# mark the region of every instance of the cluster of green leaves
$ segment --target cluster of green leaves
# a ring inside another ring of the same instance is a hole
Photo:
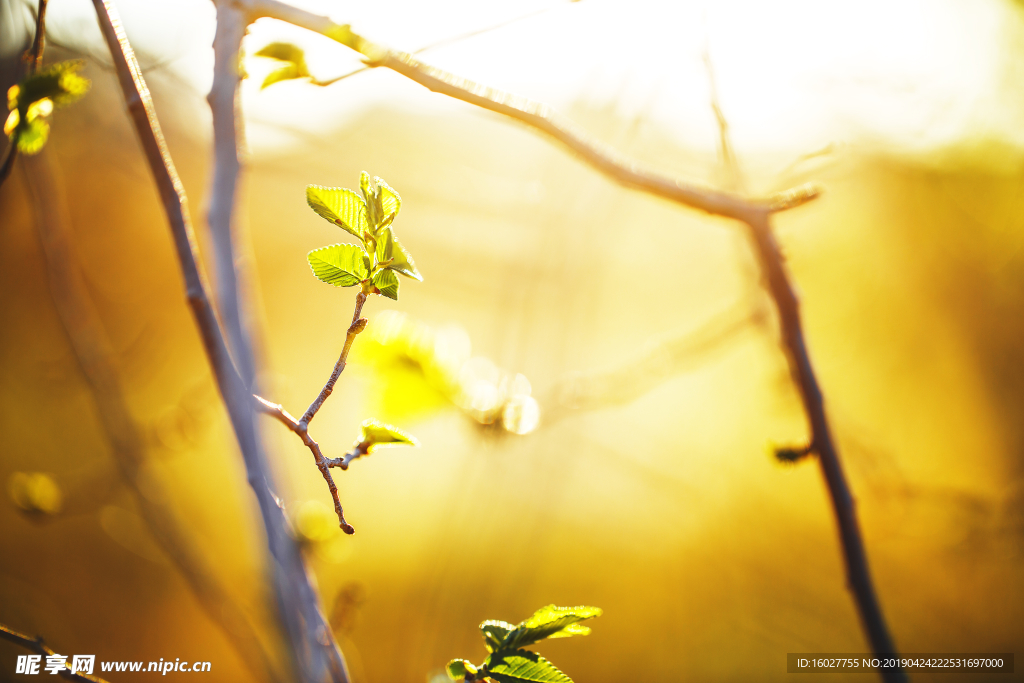
[[[49,130],[48,118],[56,108],[68,105],[82,97],[90,88],[90,81],[77,73],[85,66],[82,60],[73,60],[54,64],[26,77],[22,82],[11,87],[8,91],[8,108],[10,113],[5,123],[4,132],[21,153],[34,154],[40,151],[47,141]]]
[[[454,680],[476,681],[488,679],[502,683],[572,683],[571,679],[546,659],[524,648],[547,638],[560,638],[589,634],[591,629],[578,623],[601,615],[602,610],[595,607],[560,607],[549,605],[538,610],[528,619],[516,625],[494,620],[482,623],[480,627],[486,646],[490,653],[482,664],[474,665],[463,659],[452,660],[446,667],[449,677]]]
[[[371,178],[363,171],[360,181],[360,194],[346,188],[331,188],[314,185],[308,186],[306,192],[308,205],[321,217],[351,234],[359,240],[359,245],[335,244],[311,251],[307,258],[315,276],[323,282],[342,287],[360,285],[365,294],[376,293],[397,301],[399,290],[398,274],[422,281],[422,277],[409,254],[396,238],[392,224],[401,208],[401,199],[397,192],[378,177]]]

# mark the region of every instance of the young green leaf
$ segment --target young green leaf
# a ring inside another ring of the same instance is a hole
[[[501,648],[504,641],[510,632],[515,629],[515,626],[506,622],[498,620],[490,620],[482,623],[480,626],[488,651],[493,652]]]
[[[391,228],[385,228],[378,238],[377,258],[380,263],[392,259],[387,267],[405,276],[421,281],[423,279],[410,255],[395,237]]]
[[[589,633],[589,629],[575,628],[570,631],[566,628],[576,624],[581,621],[599,616],[603,613],[599,608],[582,606],[576,607],[558,607],[554,605],[549,605],[540,609],[528,619],[520,623],[505,639],[502,644],[502,648],[517,648],[529,645],[544,639],[552,637],[567,637]]]
[[[419,446],[418,440],[414,437],[395,427],[371,418],[363,421],[359,444],[369,453],[373,453],[378,447],[389,447],[405,445]]]
[[[43,147],[48,137],[49,124],[45,119],[50,116],[55,108],[70,104],[85,94],[90,86],[90,81],[77,73],[84,65],[83,61],[75,60],[54,64],[28,77],[8,90],[8,106],[10,113],[4,125],[4,132],[22,153],[34,154]]]
[[[30,155],[38,153],[46,143],[50,127],[47,121],[41,118],[31,120],[25,125],[19,127],[17,135],[17,145],[19,152]]]
[[[484,663],[485,675],[501,683],[572,683],[571,679],[547,660],[535,653],[521,650],[502,650],[491,654]]]
[[[19,108],[24,111],[34,102],[47,98],[51,100],[56,108],[70,104],[83,96],[90,89],[90,81],[78,73],[85,65],[84,60],[71,60],[53,64],[24,79],[21,83],[9,90],[8,97],[9,109]]]
[[[254,54],[255,56],[273,59],[285,64],[267,75],[261,86],[261,90],[280,81],[312,77],[306,65],[303,50],[293,44],[281,42],[275,42],[267,45]]]
[[[455,659],[446,664],[446,671],[449,677],[453,680],[464,680],[467,674],[475,675],[478,668],[466,660],[462,659]]]
[[[383,215],[386,216],[390,214],[398,214],[401,207],[401,198],[395,190],[379,177],[374,177],[374,180],[378,187],[383,210]]]
[[[364,258],[366,253],[358,246],[347,244],[336,244],[310,251],[307,258],[315,276],[323,282],[337,286],[347,287],[358,284],[367,278],[369,274]]]
[[[388,269],[382,269],[373,276],[373,285],[379,289],[381,295],[396,301],[398,300],[399,286],[399,282],[397,277],[394,272]]]
[[[319,215],[328,221],[340,227],[361,240],[369,228],[365,202],[359,195],[351,190],[342,188],[331,188],[315,185],[308,185],[306,191],[308,205]]]

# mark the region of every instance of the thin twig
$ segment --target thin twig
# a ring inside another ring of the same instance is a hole
[[[879,655],[896,653],[873,588],[850,492],[830,432],[823,399],[805,344],[797,299],[782,255],[770,227],[770,214],[802,205],[820,195],[818,186],[808,185],[762,199],[749,199],[738,194],[671,178],[646,169],[586,135],[579,127],[547,105],[473,82],[420,62],[412,55],[387,49],[324,17],[300,10],[278,0],[243,0],[254,15],[275,18],[328,36],[363,55],[369,66],[388,68],[431,90],[507,116],[552,137],[576,153],[586,163],[622,185],[637,189],[707,213],[737,219],[747,226],[766,287],[773,300],[780,320],[783,348],[800,391],[812,436],[812,444],[825,474],[839,528],[848,579],[863,626],[874,652]],[[903,669],[885,669],[881,673],[886,682],[905,680]]]
[[[255,676],[270,681],[280,680],[250,620],[217,580],[212,564],[190,540],[186,527],[168,504],[159,501],[168,499],[161,481],[151,477],[144,480],[143,468],[146,460],[145,438],[130,411],[116,366],[115,354],[85,283],[70,235],[70,221],[62,181],[46,148],[37,155],[23,159],[22,165],[28,189],[38,212],[37,227],[43,248],[52,299],[79,366],[91,389],[100,420],[110,441],[113,455],[124,481],[134,495],[142,516],[155,539],[185,579],[200,606],[225,635]]]
[[[356,294],[356,300],[352,322],[349,326],[344,347],[328,381],[320,393],[300,420],[296,420],[279,404],[275,404],[255,394],[257,410],[276,418],[297,435],[312,453],[318,468],[327,483],[333,499],[340,526],[346,534],[353,534],[355,530],[345,519],[337,488],[328,468],[333,467],[347,469],[349,460],[325,458],[318,444],[308,433],[309,423],[332,392],[335,385],[346,367],[347,359],[356,336],[366,328],[367,320],[360,316],[367,297],[366,293],[360,292]]]
[[[326,400],[331,394],[338,379],[345,368],[348,356],[356,336],[365,329],[368,320],[360,317],[362,309],[367,297],[365,293],[359,292],[356,297],[356,302],[352,322],[347,332],[346,340],[339,358],[327,382],[317,397],[303,415],[299,422],[302,427],[306,428]]]
[[[355,529],[345,518],[337,487],[329,470],[335,460],[325,458],[317,442],[309,435],[308,430],[279,404],[275,404],[257,395],[253,395],[259,409],[264,413],[273,417],[293,431],[312,452],[316,464],[326,482],[331,493],[341,529],[347,534],[355,534]],[[341,469],[347,469],[347,465]]]
[[[52,656],[57,654],[43,642],[42,637],[31,638],[0,623],[0,638],[31,651],[43,657]],[[108,683],[106,680],[93,675],[77,673],[73,673],[66,667],[56,673],[62,678],[80,683]]]
[[[246,467],[249,481],[258,501],[270,552],[273,557],[273,579],[284,632],[288,634],[296,667],[295,678],[300,680],[348,682],[348,677],[343,658],[320,608],[318,595],[311,583],[299,549],[278,501],[270,487],[270,477],[256,425],[251,395],[232,364],[224,338],[209,299],[205,282],[198,269],[194,236],[186,209],[187,200],[164,141],[147,86],[111,0],[93,0],[102,31],[111,53],[130,114],[160,193],[173,235],[179,262],[185,279],[187,298],[229,415]]]
[[[32,45],[25,57],[28,67],[29,74],[37,72],[41,66],[43,53],[45,45],[45,16],[48,4],[48,0],[39,0],[36,16],[36,28]]]

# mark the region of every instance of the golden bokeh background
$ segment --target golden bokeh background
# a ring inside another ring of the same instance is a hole
[[[244,255],[268,396],[299,414],[323,385],[341,347],[355,294],[314,280],[305,253],[346,237],[305,207],[305,184],[355,187],[362,169],[386,179],[404,198],[396,229],[426,279],[402,282],[400,302],[370,298],[368,331],[311,431],[331,457],[343,454],[368,416],[399,425],[420,438],[421,448],[380,451],[336,476],[354,537],[323,529],[331,498],[306,449],[276,422],[263,424],[282,499],[304,536],[317,584],[356,683],[433,682],[452,657],[484,658],[476,625],[485,619],[521,620],[545,603],[600,605],[592,636],[541,644],[539,650],[578,682],[783,680],[787,652],[863,652],[867,649],[844,579],[835,527],[817,465],[775,463],[770,444],[801,444],[806,428],[751,253],[738,227],[619,187],[520,125],[433,94],[391,73],[366,72],[324,88],[293,81],[258,90],[270,64],[249,56],[243,97],[250,149],[243,188]],[[807,336],[853,490],[880,599],[899,648],[906,652],[1024,652],[1024,88],[1024,6],[1011,2],[871,3],[845,13],[796,2],[630,6],[586,0],[581,3],[318,5],[406,50],[536,10],[521,22],[423,54],[430,63],[556,104],[598,138],[660,170],[760,193],[814,180],[826,186],[824,198],[777,218],[776,228],[803,302]],[[25,181],[18,167],[0,192],[0,480],[0,624],[44,637],[58,651],[110,660],[211,660],[213,681],[253,680],[148,532],[118,474],[89,392],[55,312]],[[132,412],[148,436],[146,476],[165,483],[174,506],[224,583],[273,648],[261,521],[185,300],[164,216],[86,3],[52,1],[49,61],[84,54],[94,89],[82,102],[55,115],[48,151],[61,169],[78,257],[114,348]],[[186,189],[202,246],[210,164],[208,89],[213,10],[197,0],[175,9],[125,0],[123,11]],[[421,363],[437,362],[481,391],[522,374],[541,410],[538,428],[523,436],[477,422]],[[360,67],[341,47],[262,21],[254,26],[245,51],[282,38],[302,44],[318,78]],[[703,53],[709,53],[742,175],[732,178],[719,159]],[[20,2],[3,0],[5,89],[31,19]],[[0,642],[0,680],[12,679],[15,648]],[[917,674],[913,680],[972,680],[969,676]],[[405,333],[430,339],[417,357]]]

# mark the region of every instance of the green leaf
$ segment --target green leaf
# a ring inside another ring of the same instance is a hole
[[[331,188],[315,185],[309,185],[306,190],[307,200],[310,207],[319,215],[330,222],[335,224],[361,240],[369,227],[365,202],[359,195],[351,190],[342,188]]]
[[[91,86],[90,81],[77,73],[85,64],[83,60],[71,60],[51,65],[24,79],[13,93],[9,92],[9,109],[12,104],[24,111],[31,103],[47,98],[51,99],[55,107],[66,106],[83,96]]]
[[[521,650],[502,650],[491,654],[484,663],[485,675],[501,683],[518,683],[522,682],[541,683],[572,683],[571,679],[548,661],[535,653]]]
[[[303,50],[293,44],[281,42],[276,42],[266,45],[254,55],[256,56],[270,58],[287,64],[269,73],[261,85],[262,90],[273,84],[282,81],[311,77],[306,64]]]
[[[364,259],[365,253],[360,247],[349,244],[336,244],[311,251],[307,257],[314,274],[317,278],[326,283],[338,286],[346,287],[358,284],[369,276]]]
[[[520,623],[506,638],[503,644],[504,648],[516,648],[528,645],[550,637],[569,637],[573,635],[585,635],[589,630],[583,631],[577,628],[570,631],[566,629],[580,621],[600,616],[602,612],[599,608],[582,606],[576,607],[558,607],[554,605],[549,605],[540,609],[528,619]]]
[[[294,64],[289,64],[270,72],[265,78],[260,87],[261,90],[266,88],[276,83],[288,80],[293,80],[308,77],[308,74],[302,73]]]
[[[384,216],[391,214],[398,214],[401,207],[401,198],[396,191],[387,184],[384,180],[379,177],[375,177],[374,180],[378,187],[383,209]]]
[[[373,283],[380,291],[381,295],[397,301],[399,292],[399,282],[397,276],[390,269],[382,269],[373,276]]]
[[[476,674],[478,669],[468,661],[463,659],[455,659],[446,664],[446,670],[449,677],[453,680],[464,680],[467,674]]]
[[[372,418],[363,421],[359,444],[365,445],[368,453],[372,453],[377,447],[388,447],[406,445],[419,446],[418,440],[414,437],[395,427]]]
[[[16,138],[19,152],[29,155],[38,153],[47,142],[50,125],[43,118],[38,118],[27,122],[24,122],[15,129],[14,135]]]
[[[378,238],[377,258],[380,263],[390,259],[394,259],[386,267],[405,276],[421,281],[423,279],[410,255],[395,237],[391,228],[385,228]]]
[[[304,51],[294,44],[283,42],[274,42],[268,44],[255,53],[255,56],[268,58],[305,66]]]
[[[491,652],[501,649],[502,644],[510,632],[514,630],[515,626],[506,622],[497,620],[491,620],[481,623],[480,628],[484,638],[487,649]]]

